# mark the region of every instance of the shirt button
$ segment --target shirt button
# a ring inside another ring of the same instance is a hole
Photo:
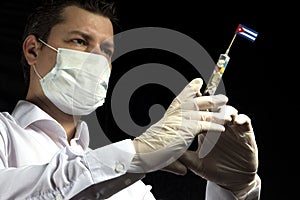
[[[115,171],[118,173],[124,172],[125,167],[124,164],[120,163],[117,163],[115,167]]]

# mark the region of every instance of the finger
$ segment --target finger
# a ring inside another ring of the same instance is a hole
[[[163,171],[170,172],[177,175],[182,175],[182,176],[186,174],[187,172],[187,167],[184,165],[179,161],[176,161],[172,163],[164,168],[160,169]]]
[[[206,111],[188,111],[190,112],[185,112],[182,114],[184,118],[188,120],[192,120],[203,121],[212,122],[224,125],[226,122],[230,122],[232,121],[232,117],[229,115],[225,115],[222,113],[217,113]]]
[[[203,96],[197,97],[186,102],[182,104],[182,109],[189,110],[207,110],[209,109],[214,110],[218,110],[220,106],[221,106],[225,105],[228,101],[228,98],[224,95],[216,95],[214,96]]]
[[[219,112],[201,111],[187,111],[182,114],[185,119],[197,120],[202,121],[214,122],[220,124],[224,124],[232,121],[233,117],[237,115],[237,110],[231,106],[224,106]]]
[[[219,112],[221,116],[224,116],[225,122],[226,123],[230,123],[228,122],[232,123],[238,114],[238,110],[233,107],[229,105],[223,105],[225,106],[221,106]]]
[[[182,124],[178,129],[188,133],[192,133],[194,137],[195,136],[201,133],[205,133],[209,131],[219,132],[223,132],[225,131],[225,127],[221,124],[216,123],[212,122],[203,121],[193,120],[184,120],[182,123]]]
[[[247,124],[249,124],[251,120],[250,119],[247,115],[243,114],[240,114],[236,116],[234,121],[235,123],[241,125],[249,123]]]
[[[236,125],[240,125],[239,129],[240,128],[243,132],[249,131],[252,131],[253,129],[251,124],[251,120],[247,115],[243,114],[240,114],[236,116],[235,115],[234,122]]]
[[[196,174],[201,175],[201,173],[203,170],[202,166],[203,167],[201,159],[199,159],[197,153],[189,150],[187,150],[179,159],[180,162],[187,166],[188,166],[188,168]]]
[[[176,104],[179,104],[188,99],[190,99],[194,98],[199,95],[200,91],[201,88],[203,84],[203,80],[200,78],[195,78],[184,88],[176,98]],[[174,106],[176,106],[175,104]]]

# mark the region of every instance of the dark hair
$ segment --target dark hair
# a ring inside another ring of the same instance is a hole
[[[104,0],[45,0],[42,4],[37,7],[28,17],[23,34],[22,40],[23,42],[28,35],[35,35],[36,38],[39,38],[47,42],[48,37],[51,30],[54,26],[64,21],[62,14],[65,8],[71,6],[76,6],[90,12],[98,14],[105,17],[109,18],[114,26],[118,25],[117,24],[117,17],[115,13],[115,7],[113,2],[109,2]],[[23,51],[21,54],[21,64],[23,68],[23,72],[24,76],[26,92],[27,92],[29,85],[30,67],[27,62],[25,58]]]

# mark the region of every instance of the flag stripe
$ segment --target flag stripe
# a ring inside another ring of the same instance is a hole
[[[243,25],[241,25],[244,30],[245,31],[252,35],[256,37],[258,34],[258,32],[254,31],[254,30],[247,27]]]
[[[254,41],[256,38],[244,32],[241,32],[237,34],[239,34],[239,35],[245,38],[251,40],[249,41]]]
[[[245,29],[244,28],[245,32],[246,32],[250,35],[254,36],[252,37],[257,37],[258,34],[249,30]]]
[[[258,32],[254,31],[254,30],[247,27],[241,24],[240,23],[237,29],[236,34],[237,34],[245,38],[250,40],[250,41],[254,42],[258,34]]]

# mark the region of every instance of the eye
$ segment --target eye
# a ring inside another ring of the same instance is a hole
[[[105,57],[106,56],[109,60],[112,58],[114,51],[114,45],[113,40],[109,39],[105,40],[100,43],[100,48],[102,55],[103,53]]]
[[[113,53],[113,51],[107,48],[101,48],[101,50],[107,57],[111,58]]]
[[[87,46],[88,44],[85,40],[81,39],[74,39],[71,41],[78,45],[83,46]]]

